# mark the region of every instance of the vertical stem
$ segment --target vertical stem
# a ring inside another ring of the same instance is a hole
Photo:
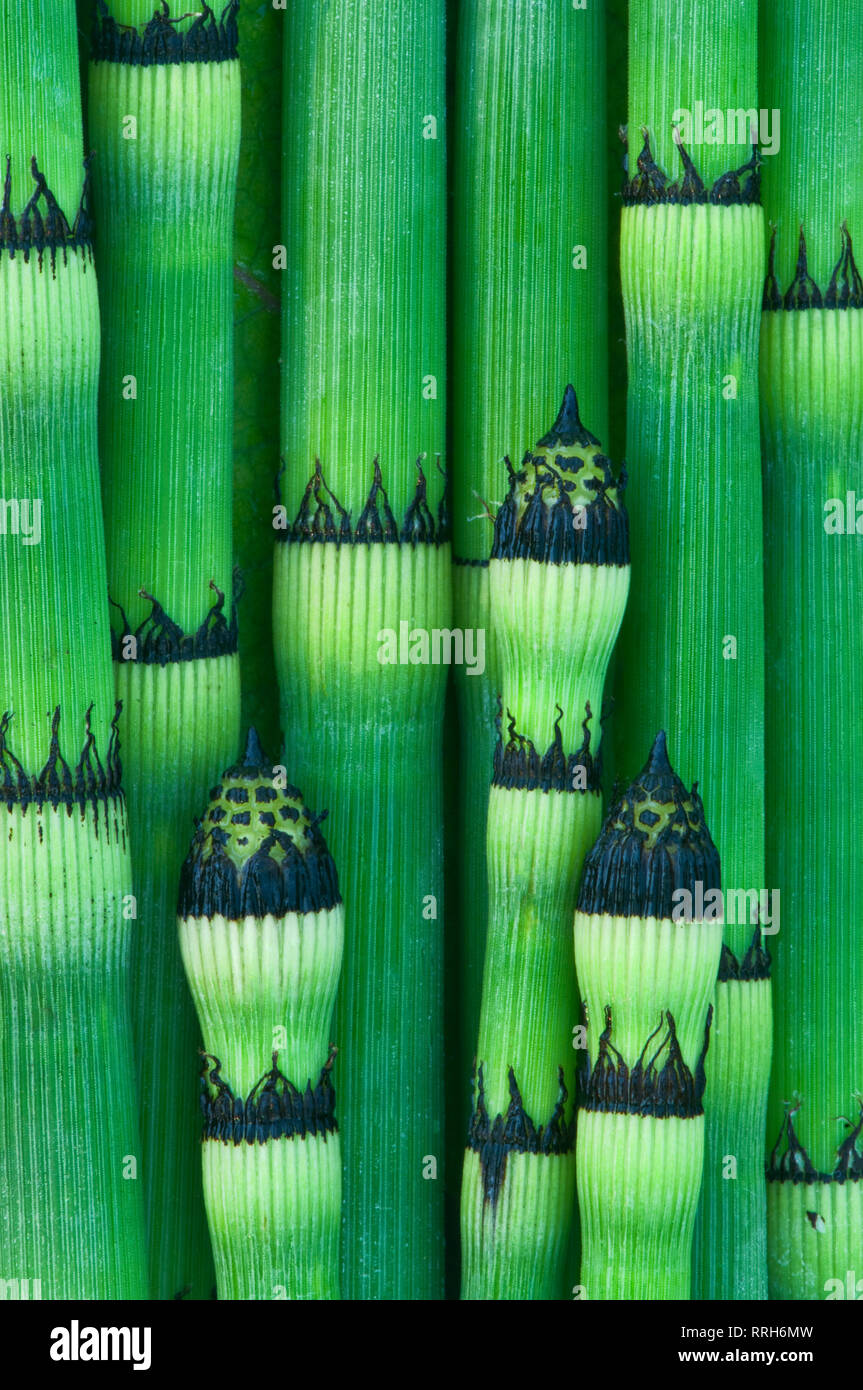
[[[463,1140],[470,1098],[464,1081],[472,1067],[478,1025],[488,909],[485,867],[485,830],[495,737],[493,716],[501,687],[501,672],[490,623],[488,562],[494,510],[502,495],[504,454],[516,462],[537,430],[536,405],[558,399],[567,381],[577,382],[583,414],[604,441],[608,436],[607,310],[607,180],[603,135],[605,115],[605,17],[603,4],[576,10],[552,0],[516,0],[504,5],[468,0],[459,5],[455,49],[452,201],[451,374],[454,499],[455,613],[460,627],[486,630],[486,665],[481,675],[456,669],[461,771],[455,817],[452,894],[460,990],[448,1116],[454,1156]],[[587,86],[574,75],[590,72]]]
[[[196,1064],[200,1034],[182,968],[176,930],[176,891],[185,840],[207,789],[236,754],[239,735],[239,669],[232,589],[232,240],[240,118],[235,6],[190,15],[154,10],[151,0],[121,0],[100,9],[93,40],[89,87],[90,140],[99,153],[94,175],[103,317],[100,429],[117,688],[126,706],[124,741],[136,891],[141,929],[135,965],[133,1011],[142,1102],[142,1136],[153,1298],[207,1298],[214,1283],[201,1189]]]
[[[286,763],[313,805],[331,808],[327,835],[340,872],[346,911],[346,953],[336,1013],[341,1131],[345,1146],[342,1295],[351,1299],[434,1299],[443,1296],[443,1008],[442,755],[446,656],[429,645],[450,623],[449,551],[437,461],[445,444],[445,4],[440,0],[391,5],[382,0],[296,0],[285,13],[283,372],[284,516],[275,566],[274,623]]]
[[[118,756],[107,605],[104,536],[99,501],[96,415],[99,351],[99,317],[86,191],[82,194],[82,133],[74,0],[29,0],[0,10],[0,120],[9,154],[0,240],[0,479],[3,519],[0,541],[0,629],[4,636],[0,686],[0,883],[0,1272],[12,1297],[54,1299],[138,1299],[146,1293],[141,1183],[128,993],[133,904]]]
[[[720,853],[726,887],[756,893],[764,888],[764,693],[761,498],[757,369],[759,306],[763,268],[763,225],[746,113],[756,108],[756,0],[741,0],[721,9],[704,0],[682,7],[673,0],[631,0],[630,19],[629,177],[621,222],[621,260],[629,371],[627,436],[634,587],[621,638],[615,730],[618,773],[630,776],[659,727],[668,730],[682,780],[704,779],[705,811]],[[745,1051],[733,1050],[740,1028],[716,1029],[707,1062],[705,1166],[694,1288],[696,1297],[751,1298],[766,1295],[766,1210],[763,1171],[763,1135],[770,1053],[769,994],[760,986],[767,969],[752,913],[743,912],[727,927],[716,1000],[717,1018],[735,1010],[744,986],[756,991],[763,1013]],[[716,143],[712,110],[721,112],[722,143]],[[741,120],[726,121],[728,108],[742,110]]]
[[[859,107],[863,62],[859,39],[863,4],[818,0],[812,5],[788,4],[780,17],[762,6],[761,58],[765,107],[781,115],[781,140],[764,169],[765,212],[774,230],[764,304],[761,346],[762,431],[765,468],[766,654],[773,715],[766,728],[768,872],[781,900],[781,929],[775,939],[776,1042],[768,1123],[768,1248],[771,1297],[796,1300],[843,1296],[860,1275],[861,1223],[863,1052],[859,1015],[863,969],[858,907],[863,889],[863,870],[851,844],[862,801],[854,769],[863,749],[856,694],[863,676],[859,607],[863,570],[856,505],[863,455],[863,289],[853,252],[863,236],[863,160]]]

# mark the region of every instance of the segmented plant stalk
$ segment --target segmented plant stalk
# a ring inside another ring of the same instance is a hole
[[[182,967],[176,933],[176,885],[191,823],[208,788],[234,755],[239,737],[239,671],[232,594],[231,501],[232,395],[232,236],[239,129],[239,65],[236,56],[236,5],[180,18],[146,0],[116,0],[109,15],[101,5],[93,40],[89,93],[90,141],[99,153],[94,169],[103,324],[100,435],[117,688],[125,707],[125,755],[139,931],[133,1006],[141,1104],[143,1161],[153,1297],[209,1297],[213,1279],[201,1189],[196,1112],[195,1055],[201,1039]]]
[[[672,737],[678,770],[685,783],[702,776],[707,790],[705,805],[729,888],[752,894],[735,914],[727,913],[708,1069],[705,1170],[693,1292],[696,1297],[751,1298],[766,1295],[766,1208],[763,1169],[763,1142],[771,1037],[769,969],[753,909],[765,885],[763,780],[764,696],[761,499],[757,370],[759,303],[763,272],[763,225],[750,123],[756,119],[756,0],[723,9],[706,0],[632,0],[630,7],[629,165],[621,223],[621,268],[628,350],[627,458],[631,476],[633,594],[621,636],[615,736],[617,767],[630,774],[660,726]]]
[[[552,0],[512,0],[507,4],[470,0],[459,4],[455,46],[452,203],[451,346],[455,621],[463,628],[486,630],[485,671],[455,668],[460,738],[452,885],[458,952],[457,1044],[453,1051],[451,1133],[460,1145],[471,1100],[465,1086],[477,1037],[488,909],[485,866],[486,819],[495,740],[494,717],[500,686],[499,666],[491,629],[488,560],[495,506],[500,504],[503,456],[517,458],[535,431],[537,405],[555,399],[565,379],[578,381],[582,410],[605,441],[608,427],[607,316],[607,177],[603,146],[605,114],[605,17],[603,4],[577,10]]]
[[[762,318],[761,385],[765,488],[766,630],[768,688],[772,713],[767,728],[768,879],[781,893],[782,929],[776,940],[776,1042],[768,1123],[768,1252],[771,1297],[796,1300],[860,1296],[863,1273],[863,1038],[860,1027],[863,963],[859,917],[863,871],[849,835],[862,810],[856,770],[863,752],[857,694],[863,681],[859,602],[863,579],[861,480],[863,459],[863,286],[851,242],[863,239],[863,166],[859,134],[863,65],[861,0],[818,0],[817,4],[762,8],[761,56],[764,104],[781,115],[781,141],[764,170],[765,213],[774,230]]]
[[[272,565],[271,533],[274,462],[279,448],[280,426],[279,376],[281,272],[275,267],[272,247],[277,235],[276,201],[281,169],[281,120],[282,14],[271,5],[244,5],[242,16],[242,124],[234,233],[234,475],[233,524],[234,554],[244,580],[243,619],[238,635],[244,725],[254,723],[266,748],[277,749],[279,740],[278,692],[272,646]]]
[[[382,0],[295,1],[285,13],[283,366],[284,508],[275,514],[274,628],[286,762],[312,804],[332,808],[328,831],[346,902],[346,951],[335,1026],[340,1048],[340,1113],[344,1149],[343,1296],[353,1299],[435,1299],[443,1294],[442,1020],[443,902],[442,873],[442,725],[447,663],[478,658],[450,629],[450,563],[441,477],[435,462],[444,445],[445,342],[444,3],[436,0],[393,7]],[[304,81],[296,82],[296,54],[302,54]]]
[[[265,760],[252,728],[242,762],[225,772],[199,824],[181,875],[178,913],[181,951],[204,1037],[203,1150],[204,1190],[221,1299],[338,1299],[341,1163],[330,1072],[335,1055],[328,1037],[343,950],[344,918],[336,870],[316,818],[305,807],[301,793]]]
[[[131,888],[110,654],[103,531],[99,497],[96,419],[99,353],[99,314],[84,169],[74,0],[19,0],[0,9],[0,126],[6,158],[0,225],[0,626],[4,638],[0,676],[0,883],[0,1274],[7,1299],[136,1299],[147,1293],[139,1148],[128,1002]]]
[[[621,621],[629,583],[628,521],[622,502],[623,485],[580,420],[575,393],[569,385],[555,425],[510,473],[508,496],[497,514],[490,566],[491,614],[500,649],[503,725],[495,752],[487,838],[489,918],[472,1113],[462,1189],[463,1298],[472,1299],[541,1299],[567,1296],[574,1281],[572,1249],[575,1203],[573,1088],[573,1032],[578,1020],[571,928],[579,870],[600,823],[599,715],[607,666]]]
[[[643,771],[616,800],[584,865],[575,920],[575,963],[585,1011],[586,1053],[579,1102],[577,1153],[579,1207],[582,1226],[581,1297],[589,1299],[688,1299],[691,1291],[692,1242],[704,1157],[704,1062],[708,1044],[714,987],[722,948],[723,907],[719,861],[695,787],[688,793],[669,763],[664,732],[659,734]]]

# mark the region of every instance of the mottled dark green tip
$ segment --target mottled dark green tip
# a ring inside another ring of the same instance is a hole
[[[329,908],[341,901],[336,868],[318,824],[322,817],[312,817],[298,789],[284,782],[281,768],[267,765],[255,728],[249,730],[243,760],[226,771],[220,784],[212,790],[207,810],[197,825],[191,848],[181,872],[178,913],[183,917],[224,917],[230,920],[311,912]]]
[[[524,457],[519,471],[514,469],[508,459],[509,493],[496,515],[491,560],[530,560],[554,564],[575,563],[623,567],[629,564],[629,523],[623,500],[626,483],[625,468],[616,478],[609,459],[601,453],[599,442],[581,423],[575,390],[568,384],[554,425]]]
[[[563,399],[556,419],[551,429],[537,443],[537,448],[552,449],[572,447],[578,445],[585,448],[590,446],[599,447],[601,442],[583,426],[580,418],[578,402],[575,390],[571,383],[565,387]]]
[[[695,786],[688,792],[670,763],[665,732],[658,733],[642,772],[615,802],[584,864],[577,909],[584,913],[630,917],[653,917],[683,920],[701,917],[706,895],[720,888],[720,859],[705,820],[703,806]]]

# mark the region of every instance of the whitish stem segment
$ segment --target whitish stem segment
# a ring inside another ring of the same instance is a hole
[[[344,918],[335,867],[315,818],[278,769],[266,764],[254,730],[250,731],[243,761],[226,772],[213,792],[182,871],[178,906],[180,946],[204,1037],[203,1128],[204,1189],[221,1299],[338,1299],[341,1163],[331,1073],[335,1052],[329,1045],[329,1030],[343,950]]]
[[[4,525],[0,545],[0,885],[0,1272],[8,1299],[143,1299],[147,1290],[135,1082],[128,1003],[129,957],[135,912],[122,796],[106,594],[105,551],[99,495],[96,419],[99,352],[99,317],[82,134],[74,0],[23,0],[0,8],[0,124],[6,143],[0,235],[0,485]]]
[[[462,1187],[463,1299],[560,1298],[574,1282],[573,1030],[578,1020],[570,932],[580,865],[600,823],[599,713],[606,669],[624,609],[629,582],[628,521],[622,498],[624,484],[580,421],[575,393],[569,386],[554,426],[510,473],[508,494],[496,517],[490,572],[492,619],[499,643],[505,733],[502,728],[494,758],[488,825],[489,922],[472,1114]]]
[[[705,779],[705,806],[729,888],[749,892],[751,904],[767,889],[764,856],[764,628],[762,507],[758,414],[758,340],[764,253],[758,154],[748,112],[757,110],[757,0],[741,0],[732,13],[708,0],[632,0],[629,11],[628,171],[621,222],[621,269],[628,356],[627,448],[632,524],[633,593],[621,634],[615,722],[615,766],[631,774],[659,727],[668,730],[682,780]],[[725,946],[716,997],[717,1025],[709,1056],[702,1208],[695,1252],[694,1297],[727,1299],[766,1297],[766,1205],[763,1146],[771,1031],[768,959],[760,939],[759,916],[750,908],[725,922]],[[744,1049],[732,1051],[743,1017],[751,1019],[756,1000],[759,1023]]]
[[[775,158],[764,163],[764,199],[771,237],[761,334],[761,413],[764,460],[767,673],[772,709],[766,738],[768,875],[781,894],[783,928],[775,940],[776,1030],[768,1125],[768,1254],[771,1297],[788,1300],[861,1298],[863,1271],[863,939],[860,916],[863,869],[852,838],[863,808],[858,768],[863,749],[858,693],[863,679],[860,595],[863,588],[863,519],[863,282],[857,260],[863,229],[863,169],[859,125],[863,56],[859,39],[863,15],[861,0],[820,0],[806,5],[793,0],[777,14],[763,5],[760,60],[766,104],[782,109],[782,142]]]
[[[152,0],[99,0],[88,83],[90,140],[99,153],[94,168],[103,335],[100,399],[100,436],[117,690],[125,707],[124,744],[136,895],[141,930],[134,968],[133,1013],[142,1098],[143,1167],[153,1298],[208,1298],[213,1284],[194,1117],[195,1062],[200,1036],[175,937],[175,897],[184,841],[208,788],[234,755],[239,738],[239,672],[231,529],[232,445],[232,236],[240,124],[236,2],[187,14],[185,6],[154,5]]]
[[[612,807],[598,839],[585,860],[575,919],[575,960],[587,1031],[579,1101],[577,1154],[579,1207],[582,1225],[580,1296],[589,1299],[669,1299],[690,1297],[692,1240],[704,1155],[704,1065],[712,1013],[711,1001],[722,947],[722,904],[719,861],[696,790],[687,792],[668,762],[665,735],[660,733],[643,770]]]

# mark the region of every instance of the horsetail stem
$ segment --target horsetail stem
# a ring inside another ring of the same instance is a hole
[[[203,1146],[204,1190],[221,1299],[338,1299],[341,1162],[330,1073],[336,1051],[330,1051],[329,1030],[343,950],[344,918],[336,870],[316,818],[306,809],[300,792],[285,782],[280,770],[266,764],[253,728],[242,761],[224,774],[197,829],[181,877],[178,912],[181,951],[204,1037]]]
[[[203,794],[235,752],[239,736],[239,682],[231,555],[232,234],[239,131],[239,66],[236,55],[236,2],[221,11],[174,15],[148,0],[100,0],[93,38],[89,88],[90,139],[100,153],[94,172],[103,317],[100,429],[116,680],[124,704],[130,827],[141,928],[134,977],[133,1015],[142,1092],[142,1141],[153,1298],[208,1297],[212,1283],[195,1118],[195,1054],[200,1037],[176,939],[175,895],[184,842]]]
[[[806,6],[795,1],[777,13],[763,5],[760,53],[765,104],[782,112],[782,143],[763,171],[765,211],[773,230],[762,321],[761,385],[765,488],[765,557],[769,560],[766,647],[772,714],[766,729],[768,874],[782,896],[783,924],[775,952],[776,1042],[768,1123],[768,1254],[771,1297],[794,1300],[844,1296],[849,1271],[860,1271],[863,1225],[860,1193],[863,1176],[863,1041],[859,1020],[863,973],[859,917],[863,872],[847,837],[861,809],[857,770],[863,747],[858,708],[863,666],[859,613],[863,568],[858,532],[863,421],[863,283],[854,256],[863,234],[863,173],[858,136],[863,57],[859,38],[863,4],[824,0]]]
[[[0,879],[0,1266],[7,1297],[52,1299],[133,1299],[145,1296],[146,1277],[134,1076],[127,991],[133,910],[111,665],[96,433],[99,321],[83,148],[74,1],[26,0],[0,9],[0,121],[7,153],[0,220],[0,489],[4,531],[0,540],[0,630],[4,634],[0,689]]]
[[[443,481],[435,460],[444,446],[445,342],[444,2],[436,0],[395,7],[374,0],[347,0],[333,7],[297,0],[286,10],[283,217],[283,503],[275,517],[274,633],[287,764],[313,805],[331,806],[328,838],[339,869],[346,907],[346,951],[336,1016],[340,1053],[340,1113],[344,1149],[343,1296],[353,1299],[430,1299],[443,1293],[442,1006],[443,900],[442,718],[447,662],[458,656],[458,642],[449,629],[450,575]],[[301,52],[305,79],[298,85],[293,62]]]
[[[623,485],[580,420],[575,392],[568,386],[555,425],[510,473],[509,492],[497,515],[489,570],[492,620],[499,643],[503,720],[494,762],[487,837],[489,918],[472,1117],[462,1190],[463,1298],[558,1298],[571,1286],[575,1188],[571,1059],[577,1015],[571,929],[580,863],[600,825],[599,718],[605,673],[623,613],[629,582],[628,522],[622,499]]]
[[[615,743],[619,767],[635,767],[658,726],[670,731],[683,780],[705,777],[707,811],[729,888],[757,892],[765,888],[763,781],[764,700],[761,494],[757,370],[759,303],[763,270],[763,227],[750,113],[756,117],[756,2],[745,0],[725,12],[708,0],[631,0],[630,15],[629,167],[621,223],[621,262],[629,373],[627,452],[631,478],[633,593],[621,637]],[[756,919],[744,912],[738,922],[727,921],[708,1071],[704,1181],[693,1293],[698,1297],[750,1298],[766,1296],[766,1220],[762,1154],[771,1033],[769,982]]]
[[[702,1096],[712,997],[722,946],[722,909],[719,859],[696,791],[687,792],[669,764],[664,732],[659,734],[643,771],[612,806],[598,840],[585,860],[575,920],[575,964],[586,1016],[586,1053],[579,1105],[577,1151],[578,1193],[582,1227],[581,1296],[588,1299],[669,1299],[690,1297],[692,1238],[702,1174],[704,1139]]]
[[[602,4],[575,10],[551,0],[513,0],[507,5],[468,0],[458,6],[454,62],[451,345],[454,507],[454,608],[460,627],[486,630],[485,673],[456,668],[460,744],[458,792],[454,810],[452,894],[456,922],[458,993],[448,1124],[455,1143],[460,1145],[470,1102],[465,1085],[477,1037],[488,909],[485,864],[486,819],[494,744],[494,715],[499,688],[497,655],[490,620],[488,553],[504,454],[516,458],[534,431],[537,402],[555,399],[563,373],[578,381],[583,413],[608,438],[606,176],[603,142],[605,86],[605,18]],[[583,71],[592,74],[587,89],[572,78]]]

